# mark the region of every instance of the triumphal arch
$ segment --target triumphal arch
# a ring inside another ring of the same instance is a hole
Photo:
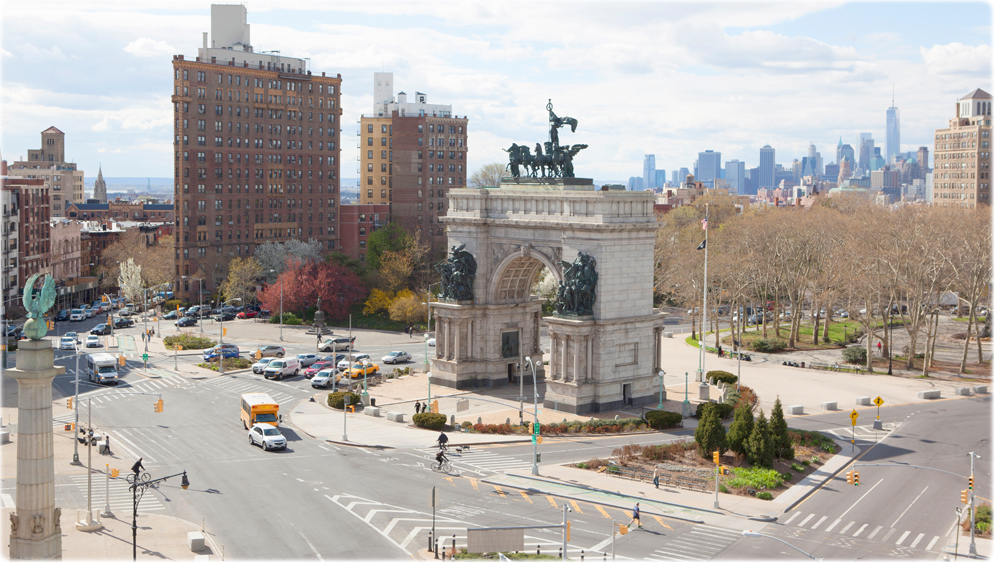
[[[654,248],[657,225],[653,211],[654,194],[594,187],[592,180],[572,177],[572,157],[586,145],[560,146],[555,129],[570,124],[575,131],[576,119],[556,117],[549,104],[551,140],[527,159],[515,144],[509,149],[511,177],[503,179],[499,188],[450,189],[448,214],[440,220],[446,224],[451,255],[436,267],[442,275],[442,295],[432,305],[437,319],[435,356],[431,364],[432,383],[459,389],[507,385],[521,375],[524,358],[529,356],[547,382],[544,407],[575,413],[590,413],[657,402],[656,384],[661,362],[659,344],[665,315],[652,307]],[[542,300],[531,292],[542,267],[549,269],[558,284],[554,315],[542,316]],[[540,336],[543,323],[547,326],[552,349],[542,350]]]

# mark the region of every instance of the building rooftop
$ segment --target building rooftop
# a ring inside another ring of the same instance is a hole
[[[983,90],[978,88],[968,94],[960,99],[962,100],[973,99],[991,99],[991,94],[990,94]]]

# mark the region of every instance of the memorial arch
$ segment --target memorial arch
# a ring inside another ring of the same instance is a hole
[[[659,345],[664,314],[652,307],[653,261],[656,227],[652,192],[595,189],[590,179],[564,178],[505,178],[500,188],[450,189],[447,216],[440,218],[447,226],[448,246],[466,262],[473,262],[471,280],[460,292],[432,303],[436,325],[436,348],[431,367],[432,383],[460,389],[506,385],[521,375],[524,357],[530,357],[547,383],[544,407],[582,414],[653,403],[658,400]],[[540,271],[546,267],[561,286],[564,280],[563,263],[569,266],[582,255],[596,271],[593,302],[586,313],[542,316],[542,301],[530,291]],[[542,324],[548,326],[552,349],[542,350],[540,337]]]

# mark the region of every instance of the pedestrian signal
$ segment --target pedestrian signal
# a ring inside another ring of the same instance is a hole
[[[626,535],[628,532],[628,526],[626,525],[619,525],[619,533],[622,535]]]
[[[961,493],[961,502],[965,504],[968,503],[968,498],[969,494],[968,490],[962,490]]]
[[[853,484],[854,480],[853,475],[853,471],[848,471],[846,474],[846,480],[847,484]]]
[[[227,335],[227,328],[223,328],[222,333],[222,335]]]
[[[164,408],[164,403],[162,399],[161,398],[155,402],[154,405],[154,411],[157,413],[162,413]]]
[[[110,472],[111,472],[111,477],[116,478],[119,476],[119,469],[115,468],[112,468]]]

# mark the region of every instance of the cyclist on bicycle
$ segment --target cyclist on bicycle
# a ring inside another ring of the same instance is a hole
[[[440,467],[445,461],[449,460],[445,457],[444,451],[440,449],[436,455],[436,460]]]
[[[437,441],[439,449],[442,450],[447,449],[447,445],[448,439],[447,435],[442,431],[439,436]]]

